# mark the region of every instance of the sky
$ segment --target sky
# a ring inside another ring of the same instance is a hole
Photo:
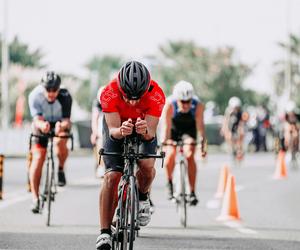
[[[160,46],[171,40],[192,40],[200,46],[208,47],[212,49],[222,46],[232,46],[237,49],[237,59],[256,67],[252,75],[246,82],[246,86],[253,88],[261,92],[271,92],[272,76],[273,72],[272,63],[285,56],[282,50],[278,47],[277,42],[287,40],[288,30],[300,35],[300,1],[296,0],[150,0],[108,0],[8,0],[8,21],[7,32],[9,41],[16,35],[32,49],[41,48],[45,55],[45,63],[49,65],[49,69],[83,76],[87,73],[82,66],[95,55],[113,54],[135,59],[141,58],[145,55],[155,54]],[[4,0],[0,0],[0,33],[3,29],[3,12]]]

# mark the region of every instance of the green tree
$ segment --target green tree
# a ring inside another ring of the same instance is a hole
[[[44,55],[41,51],[41,49],[37,49],[31,52],[28,45],[24,43],[20,42],[20,41],[16,35],[15,37],[11,43],[9,43],[9,59],[10,63],[17,64],[19,64],[25,67],[29,67],[40,68],[46,66],[42,64],[41,61]],[[0,67],[2,64],[2,51],[0,51]],[[0,39],[0,48],[2,45],[2,39]]]
[[[243,89],[243,82],[251,72],[251,67],[237,60],[235,56],[235,50],[231,47],[226,47],[213,50],[206,48],[197,46],[194,42],[179,41],[171,42],[159,48],[158,62],[153,68],[154,76],[162,82],[167,96],[171,93],[173,85],[180,80],[186,80],[192,82],[198,95],[205,101],[215,101],[223,112],[230,97],[235,95],[241,97],[244,103],[255,104],[254,91]]]

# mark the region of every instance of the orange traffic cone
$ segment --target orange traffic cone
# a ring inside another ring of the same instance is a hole
[[[217,198],[222,198],[224,194],[226,186],[226,184],[229,172],[229,167],[226,165],[224,165],[221,169],[219,178],[219,182],[217,190],[217,192],[216,192],[214,197]]]
[[[227,181],[225,193],[222,204],[221,213],[219,217],[217,217],[217,220],[223,221],[232,220],[240,220],[240,215],[239,211],[238,206],[237,196],[235,188],[235,178],[233,175],[229,174]]]
[[[273,179],[283,179],[287,177],[287,170],[285,160],[285,152],[282,150],[280,150],[278,154],[276,165],[276,168],[273,177]]]

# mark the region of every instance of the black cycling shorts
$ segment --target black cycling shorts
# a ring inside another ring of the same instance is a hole
[[[109,152],[122,153],[124,149],[124,139],[117,139],[113,138],[109,135],[109,131],[104,117],[103,122],[103,129],[102,133],[103,143],[104,152]],[[106,168],[106,171],[117,171],[122,173],[124,168],[124,161],[123,157],[107,156],[103,156],[103,160]],[[139,147],[139,152],[141,153],[150,154],[154,154],[156,153],[157,145],[157,139],[156,137],[149,141],[144,140],[143,139],[141,144]]]
[[[33,134],[36,135],[41,135],[41,137],[37,137],[33,136],[32,139],[32,144],[42,148],[47,148],[48,144],[49,138],[45,136],[43,137],[42,138],[43,133],[38,129],[34,128],[33,130]],[[50,129],[53,130],[54,130],[55,126],[55,121],[54,123],[50,122]],[[70,132],[70,129],[66,129],[65,132]]]
[[[177,142],[182,140],[183,138],[187,136],[193,138],[195,140],[197,140],[197,133],[196,129],[186,129],[186,131],[185,132],[174,129],[171,129],[171,138],[172,140]]]

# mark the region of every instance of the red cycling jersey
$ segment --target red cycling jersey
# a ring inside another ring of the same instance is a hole
[[[150,86],[148,90],[141,98],[137,104],[133,106],[125,102],[121,93],[118,87],[117,80],[118,79],[114,79],[104,88],[101,94],[100,98],[100,102],[102,107],[102,111],[107,113],[114,112],[118,112],[121,118],[122,122],[130,118],[135,120],[139,117],[144,120],[145,115],[149,115],[157,117],[160,117],[165,103],[165,96],[162,90],[156,82],[152,80],[150,82]]]

